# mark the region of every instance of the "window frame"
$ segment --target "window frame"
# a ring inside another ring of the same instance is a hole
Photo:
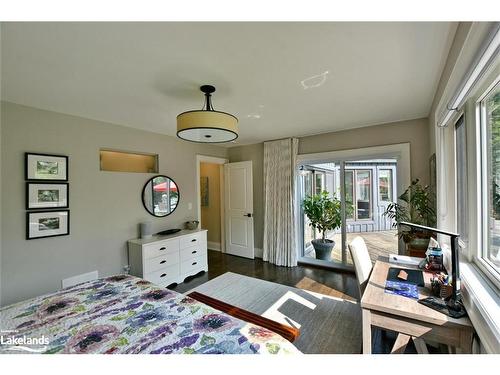
[[[486,82],[491,82],[486,89],[483,87],[478,90],[481,94],[474,100],[476,125],[476,144],[477,168],[478,174],[476,184],[477,191],[480,193],[478,199],[478,219],[477,248],[472,252],[471,257],[474,264],[495,284],[498,293],[500,289],[500,270],[497,270],[484,256],[488,246],[488,229],[489,223],[488,204],[489,198],[488,183],[486,181],[488,173],[488,150],[485,146],[487,142],[487,135],[486,126],[482,120],[486,117],[484,101],[500,83],[500,74]]]
[[[460,233],[458,214],[459,210],[459,203],[458,188],[459,184],[458,177],[457,141],[457,133],[459,125],[463,126],[464,135],[465,159],[465,169],[464,174],[466,187],[465,188],[465,206],[464,211],[467,218],[470,212],[469,203],[469,194],[471,186],[469,182],[469,167],[468,163],[470,154],[468,142],[469,138],[468,134],[468,127],[466,121],[467,118],[465,110],[460,110],[452,119],[451,123],[453,127],[454,162],[454,169],[455,173],[454,177],[455,187],[455,224],[457,232]],[[459,246],[461,250],[466,252],[469,247],[469,233],[470,229],[466,222],[466,238],[459,237]]]
[[[379,167],[381,168],[377,168],[377,188],[378,200],[379,202],[388,203],[394,202],[394,193],[393,188],[394,172],[393,168]],[[388,171],[389,173],[388,188],[388,193],[389,199],[387,200],[381,199],[380,182],[381,177],[380,174],[381,171]]]

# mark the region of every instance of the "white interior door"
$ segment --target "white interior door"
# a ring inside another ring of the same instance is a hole
[[[225,188],[226,252],[230,254],[254,259],[254,233],[253,210],[253,195],[252,164],[251,160],[242,162],[224,164]]]

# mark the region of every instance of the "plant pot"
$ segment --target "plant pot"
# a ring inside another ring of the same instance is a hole
[[[428,246],[430,240],[430,236],[429,238],[413,238],[409,243],[409,244],[413,249],[420,250],[426,250]]]
[[[316,259],[325,260],[331,261],[331,253],[335,245],[335,242],[331,240],[327,239],[324,241],[320,239],[315,239],[311,241],[311,242],[316,254]]]

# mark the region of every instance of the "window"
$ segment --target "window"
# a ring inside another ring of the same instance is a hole
[[[154,154],[132,152],[111,150],[100,149],[100,171],[121,172],[152,173],[158,173],[158,155]]]
[[[482,210],[482,244],[482,253],[478,255],[492,271],[496,273],[497,279],[500,275],[500,81],[496,84],[479,103],[480,114],[481,144],[482,153],[481,158]]]
[[[467,176],[467,160],[466,137],[466,128],[463,114],[455,124],[455,154],[456,176],[456,189],[457,187],[456,195],[457,217],[457,230],[460,235],[459,242],[463,248],[468,240],[468,219]]]
[[[354,219],[354,171],[352,170],[345,170],[345,197],[346,205],[351,205],[353,209],[346,209],[346,218],[351,220]]]
[[[380,169],[379,172],[379,200],[385,202],[392,202],[392,169]]]
[[[357,218],[360,219],[371,219],[371,170],[356,170],[356,196]]]
[[[315,179],[315,194],[320,194],[321,192],[326,190],[325,181],[325,173],[315,171],[314,173]]]

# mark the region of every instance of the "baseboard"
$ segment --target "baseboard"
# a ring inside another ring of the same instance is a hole
[[[258,258],[263,258],[263,249],[258,248],[254,248],[254,256]]]
[[[220,251],[221,251],[221,246],[220,242],[207,241],[207,248],[211,250]]]

